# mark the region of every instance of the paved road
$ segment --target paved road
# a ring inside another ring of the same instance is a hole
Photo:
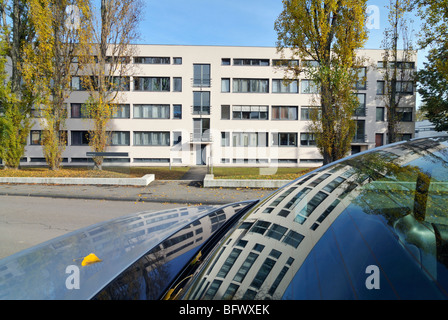
[[[198,182],[192,181],[155,181],[146,187],[88,186],[23,185],[0,184],[0,259],[14,253],[72,231],[100,222],[127,215],[144,211],[154,211],[177,207],[195,205],[217,205],[260,198],[270,194],[273,190],[243,189],[216,189],[202,188]]]
[[[185,204],[222,204],[260,198],[272,192],[272,190],[239,188],[235,189],[217,188],[201,188],[200,182],[190,181],[165,181],[157,180],[145,187],[105,186],[86,185],[82,186],[54,185],[45,185],[27,184],[23,185],[13,184],[0,184],[0,195],[7,195],[60,198],[77,199],[106,200],[133,201],[142,202],[162,202]]]
[[[0,259],[17,252],[75,230],[118,217],[140,212],[162,210],[180,206],[179,204],[161,203],[151,203],[124,201],[87,200],[79,199],[63,199],[11,196],[0,196]]]

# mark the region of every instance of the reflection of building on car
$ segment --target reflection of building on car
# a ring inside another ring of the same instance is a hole
[[[448,138],[440,137],[395,144],[359,154],[318,169],[292,182],[261,200],[244,202],[219,208],[201,207],[141,215],[123,221],[125,226],[113,222],[104,224],[0,261],[0,280],[13,290],[29,277],[25,271],[29,266],[17,262],[39,256],[35,261],[41,265],[40,272],[49,268],[61,268],[63,259],[69,251],[80,252],[79,242],[88,251],[95,250],[103,262],[83,270],[91,285],[75,293],[54,289],[57,298],[136,299],[321,299],[446,299],[448,295],[448,218],[446,211],[448,200]],[[381,290],[366,285],[371,266],[377,267]],[[179,213],[184,213],[185,220],[180,220]],[[54,288],[65,285],[54,282]],[[53,298],[50,294],[39,298]]]

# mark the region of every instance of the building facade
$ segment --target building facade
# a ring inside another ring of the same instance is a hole
[[[310,80],[303,77],[288,84],[283,83],[285,72],[282,66],[284,60],[274,47],[183,46],[171,45],[138,45],[138,54],[127,61],[133,65],[132,75],[127,78],[128,84],[122,86],[118,101],[119,108],[110,123],[111,141],[108,151],[128,153],[128,157],[107,158],[107,162],[136,166],[172,165],[257,166],[296,166],[300,167],[321,166],[322,159],[312,134],[308,133],[309,111],[319,105],[319,95]],[[386,144],[387,121],[384,103],[381,98],[384,91],[381,70],[382,50],[361,50],[360,55],[366,57],[366,66],[359,71],[359,76],[367,81],[359,81],[354,91],[361,104],[354,117],[357,122],[357,132],[352,144],[352,154]],[[92,160],[85,154],[91,150],[88,144],[88,132],[91,120],[83,118],[81,105],[88,99],[88,92],[83,90],[79,77],[72,77],[73,92],[67,101],[68,117],[66,124],[67,136],[67,148],[63,155],[65,165],[82,165]],[[413,137],[415,129],[414,123],[416,95],[413,84],[402,82],[399,91],[403,98],[401,104],[402,120],[400,127],[404,140]],[[42,153],[40,124],[37,118],[30,134],[23,165],[36,165],[46,163]],[[416,61],[408,64],[411,69],[416,66]],[[301,63],[290,59],[288,63]]]

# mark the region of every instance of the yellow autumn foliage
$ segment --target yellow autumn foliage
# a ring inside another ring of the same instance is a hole
[[[84,258],[81,264],[82,266],[86,266],[97,263],[102,262],[102,260],[97,257],[94,253],[92,253],[90,254]]]

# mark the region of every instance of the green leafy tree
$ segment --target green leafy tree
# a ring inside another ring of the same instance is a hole
[[[1,0],[0,3],[0,118],[0,158],[4,160],[5,167],[17,169],[24,154],[28,135],[32,124],[30,118],[31,108],[33,101],[33,97],[27,89],[22,83],[22,78],[21,69],[23,61],[24,44],[28,42],[32,42],[34,38],[34,33],[32,25],[27,17],[29,9],[28,1],[24,0]],[[10,70],[6,70],[6,65],[11,66]]]
[[[75,18],[80,23],[88,13],[88,6],[86,1],[82,0],[28,0],[30,6],[29,17],[35,27],[36,35],[36,41],[27,45],[25,52],[25,58],[23,66],[23,74],[25,82],[37,98],[36,108],[38,108],[41,115],[41,127],[43,128],[42,143],[44,156],[51,171],[59,169],[66,144],[66,136],[64,132],[67,109],[65,102],[71,92],[71,79],[74,72],[73,65],[76,50],[81,38],[82,30],[81,25],[77,26],[70,23]],[[70,8],[76,8],[77,17],[72,16],[73,12]]]
[[[292,57],[299,57],[302,61],[301,65],[288,66],[285,77],[290,80],[303,74],[314,83],[319,90],[319,100],[321,108],[319,117],[314,116],[309,129],[315,134],[317,145],[324,159],[324,164],[332,162],[345,156],[349,151],[355,132],[354,111],[360,105],[352,91],[357,79],[357,68],[361,66],[361,60],[356,54],[356,50],[362,48],[367,39],[366,20],[366,0],[283,0],[283,11],[276,21],[275,26],[278,36],[277,48],[284,56],[288,51]],[[306,60],[313,60],[317,63],[315,68],[308,67],[302,62]]]
[[[383,75],[384,84],[382,98],[386,109],[388,125],[387,135],[389,144],[400,140],[400,124],[401,120],[399,110],[400,103],[405,96],[401,91],[413,90],[414,76],[414,68],[411,68],[409,62],[415,61],[415,52],[413,48],[410,26],[411,21],[406,14],[411,10],[411,0],[390,0],[387,8],[389,11],[388,17],[389,27],[385,29],[382,45],[384,50],[383,59],[383,68],[381,68]],[[398,49],[402,42],[402,50]]]
[[[130,58],[135,55],[135,47],[132,43],[139,38],[138,27],[141,20],[141,15],[143,4],[141,0],[120,1],[116,0],[101,0],[100,10],[95,10],[95,6],[91,5],[92,11],[86,30],[86,38],[82,40],[80,66],[83,75],[82,84],[89,92],[90,97],[83,106],[86,117],[92,124],[89,134],[89,144],[93,152],[105,152],[109,144],[110,138],[109,134],[110,130],[109,126],[110,120],[120,102],[121,94],[128,90],[132,73]],[[101,170],[104,157],[94,157],[95,167]]]
[[[448,42],[446,45],[431,50],[427,58],[427,62],[424,62],[424,67],[418,72],[419,92],[422,98],[423,105],[421,107],[422,112],[423,112],[428,120],[435,124],[435,131],[448,131],[448,46]]]
[[[448,42],[447,38],[448,32],[448,0],[416,0],[415,4],[418,10],[418,15],[422,18],[423,24],[419,40],[421,48],[430,50],[423,68],[417,73],[418,90],[422,98],[423,104],[421,108],[428,120],[434,123],[436,131],[444,131],[448,130]]]
[[[30,119],[22,114],[22,110],[21,105],[17,99],[15,94],[11,91],[11,82],[8,75],[5,70],[6,58],[6,43],[3,39],[0,44],[0,158],[3,159],[5,167],[8,168],[17,169],[20,164],[20,160],[24,155],[26,142],[31,123]]]

